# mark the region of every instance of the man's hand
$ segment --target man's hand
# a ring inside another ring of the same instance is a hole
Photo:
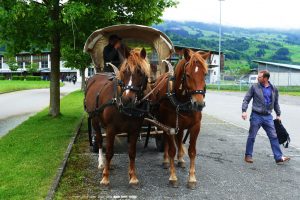
[[[242,115],[242,119],[246,120],[247,118],[247,112],[243,112]]]
[[[277,118],[280,122],[281,120],[280,116],[276,116],[276,120]]]

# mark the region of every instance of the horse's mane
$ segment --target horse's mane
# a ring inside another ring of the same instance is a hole
[[[132,50],[131,49],[130,54],[127,59],[125,59],[120,68],[120,72],[118,76],[118,78],[122,79],[124,77],[121,77],[123,73],[121,73],[129,69],[131,73],[134,73],[137,67],[140,67],[141,71],[145,73],[145,74],[149,79],[150,75],[150,65],[147,59],[145,59],[141,58],[140,54],[141,50],[140,48],[136,48]]]
[[[203,58],[199,52],[194,52],[191,50],[189,50],[190,59],[188,64],[187,67],[188,67],[194,63],[194,62],[199,61],[202,67],[200,69],[206,74],[208,71],[208,65],[205,59],[203,59]],[[186,61],[187,60],[183,59],[182,60],[181,59],[176,67],[176,71],[180,69],[183,69],[183,65],[185,65]]]

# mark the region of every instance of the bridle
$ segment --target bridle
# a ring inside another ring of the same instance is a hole
[[[190,95],[196,94],[200,94],[204,96],[205,98],[206,88],[206,83],[204,87],[205,88],[198,90],[191,90],[193,91],[188,90],[187,93]],[[188,61],[184,64],[183,69],[183,73],[181,79],[181,84],[183,84],[187,85],[186,80],[187,79],[186,76],[187,76],[186,73],[186,66],[191,62],[189,61]]]

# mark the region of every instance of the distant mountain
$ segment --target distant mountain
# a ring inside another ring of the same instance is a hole
[[[256,66],[250,61],[254,60],[261,60],[284,63],[295,64],[300,64],[300,30],[293,30],[289,31],[285,30],[267,29],[250,29],[222,26],[222,38],[221,49],[225,54],[225,69],[246,67],[247,68]],[[211,24],[196,22],[165,21],[164,23],[152,26],[164,32],[168,35],[175,45],[180,45],[205,49],[210,49],[218,51],[219,45],[219,24]]]

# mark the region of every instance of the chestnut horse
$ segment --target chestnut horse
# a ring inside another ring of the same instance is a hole
[[[125,53],[125,59],[120,68],[120,72],[116,67],[113,66],[116,76],[112,81],[106,73],[96,75],[88,80],[85,101],[85,108],[91,118],[92,125],[96,133],[96,141],[99,148],[98,168],[103,168],[102,179],[100,183],[105,186],[109,185],[109,175],[110,165],[114,152],[114,140],[117,133],[128,133],[129,141],[129,147],[128,152],[130,160],[129,169],[129,184],[134,186],[138,184],[138,180],[136,174],[135,166],[136,148],[136,144],[140,128],[142,126],[144,115],[147,111],[145,109],[145,103],[139,101],[144,95],[150,73],[150,68],[149,64],[146,60],[146,53],[145,49],[140,50],[136,49],[129,52]],[[103,162],[101,127],[106,129],[106,163]]]
[[[190,159],[190,165],[188,183],[188,187],[193,189],[196,185],[195,167],[196,147],[196,143],[200,128],[202,116],[201,110],[205,105],[204,96],[205,98],[205,76],[208,70],[206,60],[210,55],[210,53],[194,52],[192,50],[184,49],[184,57],[177,65],[175,71],[175,75],[164,74],[159,77],[156,82],[155,88],[150,98],[153,108],[152,113],[159,122],[167,126],[175,128],[178,151],[178,165],[184,168],[184,162],[183,158],[184,154],[183,144],[182,142],[184,129],[188,130],[190,134],[190,142],[188,150],[188,154]],[[178,183],[174,163],[174,159],[176,152],[175,140],[174,135],[164,132],[164,136],[166,139],[164,155],[164,166],[168,166],[170,163],[170,175],[169,182],[172,186],[176,187]]]

